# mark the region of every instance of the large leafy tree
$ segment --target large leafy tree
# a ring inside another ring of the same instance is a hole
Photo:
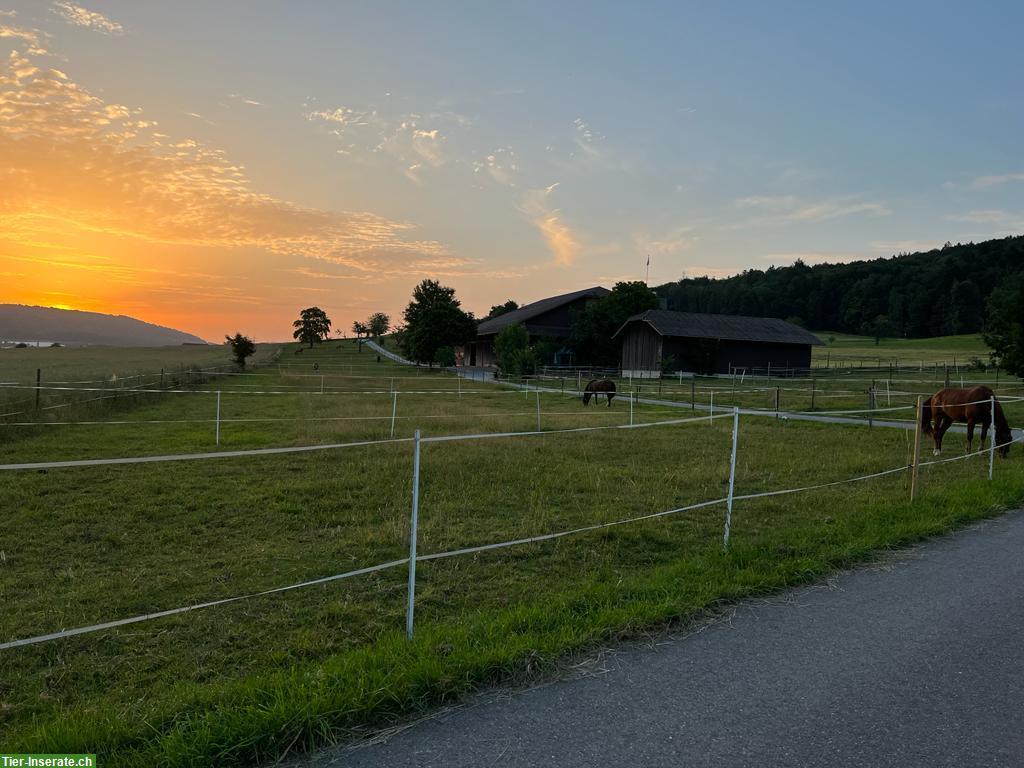
[[[659,301],[655,293],[641,281],[616,283],[608,295],[588,305],[582,312],[576,313],[573,319],[570,339],[578,362],[596,365],[617,365],[619,360],[619,341],[612,339],[613,335],[630,316],[659,307]]]
[[[494,305],[490,308],[490,312],[485,319],[491,319],[515,310],[519,308],[518,302],[510,299],[502,304]]]
[[[992,357],[995,362],[1013,375],[1024,377],[1024,274],[1018,274],[993,291],[988,302],[987,309],[986,328],[983,335],[984,340],[993,350]]]
[[[375,339],[387,333],[390,327],[390,316],[382,312],[376,312],[369,317],[365,326],[367,330]]]
[[[331,330],[331,322],[326,313],[318,307],[312,307],[301,310],[299,319],[293,321],[293,338],[303,343],[308,344],[310,348],[328,338]]]
[[[225,336],[225,342],[230,348],[235,362],[240,369],[245,369],[247,358],[254,354],[256,350],[256,343],[250,338],[245,336],[240,333],[236,333],[235,336]]]
[[[472,314],[462,310],[453,288],[442,286],[438,281],[426,279],[414,288],[412,300],[403,312],[405,327],[401,340],[403,351],[408,358],[417,362],[431,364],[451,359],[448,349],[467,343],[475,336],[476,324]]]

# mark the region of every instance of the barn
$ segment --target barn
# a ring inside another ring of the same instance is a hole
[[[515,324],[522,324],[529,334],[531,343],[543,338],[567,340],[570,334],[573,313],[583,310],[588,304],[609,294],[609,289],[598,286],[543,299],[490,319],[483,320],[478,326],[476,338],[465,347],[457,357],[460,365],[491,367],[495,365],[494,340],[498,333],[505,328]],[[547,364],[554,363],[568,363],[569,350],[563,350],[558,359],[543,361]]]
[[[623,375],[639,378],[660,376],[662,370],[694,372],[700,374],[729,373],[737,370],[762,373],[768,369],[792,372],[809,369],[811,361],[811,348],[824,343],[806,330],[782,319],[678,312],[665,310],[649,310],[629,318],[613,337],[621,340],[621,366]]]

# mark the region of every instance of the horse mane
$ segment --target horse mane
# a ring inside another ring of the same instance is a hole
[[[995,411],[994,418],[996,429],[996,433],[1000,440],[1004,437],[1008,437],[1012,438],[1012,431],[1005,416],[1001,403],[997,399],[995,402]]]

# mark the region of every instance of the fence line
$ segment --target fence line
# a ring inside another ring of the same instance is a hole
[[[42,421],[0,422],[0,427],[71,426],[79,426],[173,424],[199,424],[214,423],[214,419],[161,419],[150,420],[136,419],[96,421]],[[322,417],[291,417],[220,418],[220,424],[239,423],[265,423],[363,421],[388,421],[392,419],[392,415],[374,415],[372,416]],[[506,417],[522,417],[535,415],[535,411],[523,412],[510,412],[491,411],[454,414],[437,414],[410,416],[395,415],[396,420],[493,418]],[[544,411],[543,416],[579,416],[593,418],[601,416],[621,416],[620,411],[604,410],[583,411]]]
[[[379,445],[384,445],[410,442],[412,437],[377,439],[315,445],[205,452],[96,459],[64,460],[60,461],[0,464],[0,470],[30,470],[182,461],[274,455],[292,453],[300,453]],[[640,429],[705,421],[707,417],[701,416],[633,424],[587,426],[557,429],[482,433],[425,437],[421,441],[425,443],[576,433],[621,429]]]
[[[123,626],[288,591],[346,579],[406,565],[409,565],[409,576],[407,616],[407,636],[412,638],[416,563],[553,540],[569,536],[667,516],[728,503],[730,513],[732,501],[747,500],[812,491],[886,476],[909,470],[909,465],[821,484],[749,494],[733,495],[732,488],[735,476],[736,437],[738,430],[739,409],[735,409],[727,415],[734,418],[730,488],[729,496],[649,514],[575,528],[563,531],[422,555],[416,554],[416,525],[418,511],[419,446],[428,439],[421,439],[418,430],[413,440],[415,448],[412,521],[409,557],[328,576],[261,591],[105,622],[0,643],[0,650],[12,649]],[[984,450],[979,452],[940,461],[922,462],[920,466],[957,461],[984,455]],[[992,445],[992,449],[1024,440],[1021,436],[999,445]],[[729,544],[729,520],[727,516],[724,543]]]

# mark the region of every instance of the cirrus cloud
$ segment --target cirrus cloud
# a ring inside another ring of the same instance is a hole
[[[53,12],[59,16],[65,21],[73,25],[90,29],[104,33],[114,35],[123,33],[124,29],[122,25],[110,19],[102,14],[64,0],[59,0],[53,4]]]
[[[255,247],[274,253],[319,259],[346,266],[355,273],[407,273],[409,263],[419,270],[469,268],[476,262],[454,256],[438,241],[411,237],[414,225],[367,212],[339,212],[303,207],[255,190],[242,167],[230,161],[224,153],[189,139],[173,140],[152,130],[156,123],[145,119],[138,109],[104,101],[72,81],[65,73],[37,65],[28,57],[14,51],[0,69],[0,218],[8,237],[20,235],[45,242],[47,230],[60,227],[153,243],[224,248]]]

